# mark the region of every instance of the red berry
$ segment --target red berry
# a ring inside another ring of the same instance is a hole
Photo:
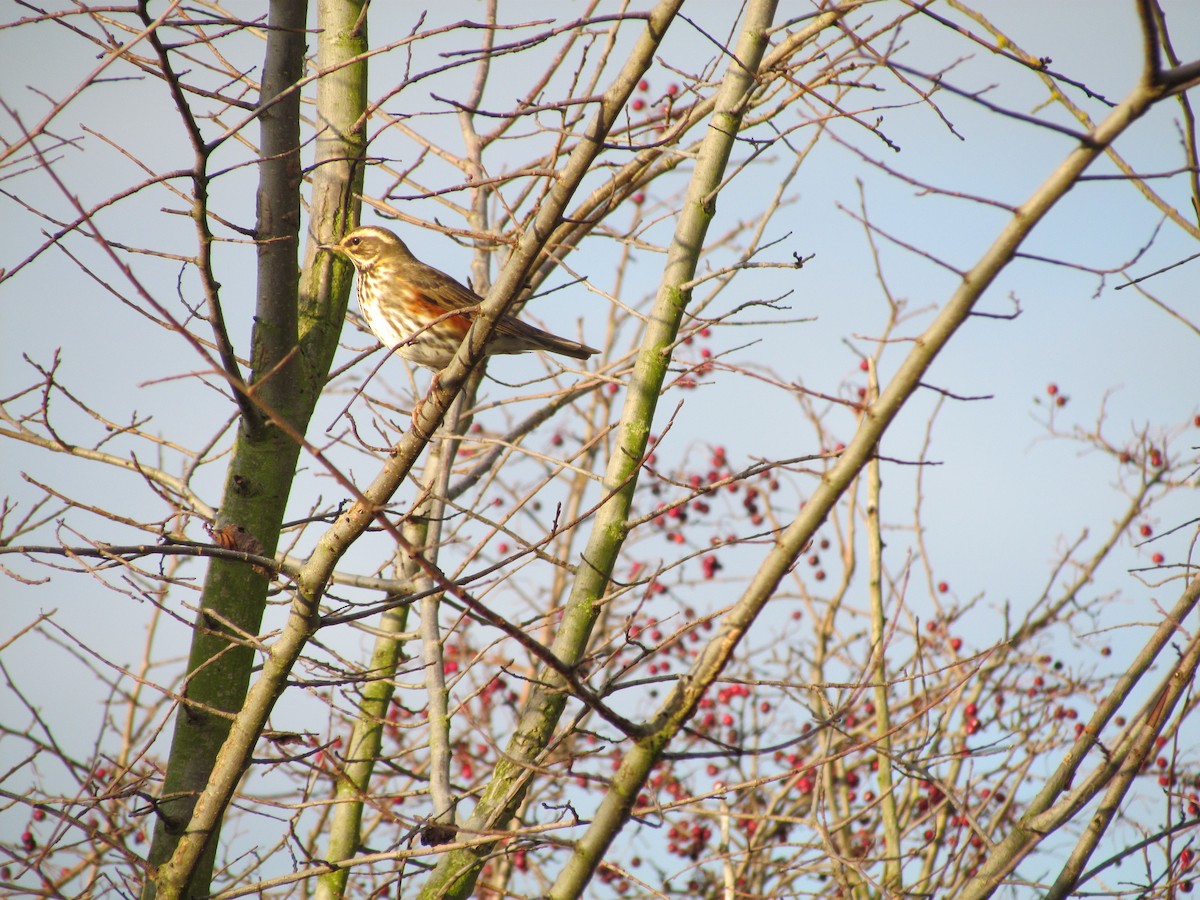
[[[637,86],[639,91],[645,92],[649,90],[650,84],[647,79],[643,79],[639,81]]]
[[[864,371],[864,372],[869,370],[870,366],[869,359],[864,358],[860,361],[859,366],[860,370]]]
[[[950,644],[951,648],[956,652],[961,649],[962,645],[962,639],[958,637],[951,638]]]
[[[949,589],[948,582],[942,581],[937,584],[937,589],[939,593],[947,593]]]
[[[1156,552],[1151,557],[1153,563],[1157,565],[1161,565],[1164,561],[1164,557],[1162,553]]]
[[[1151,536],[1153,532],[1152,527],[1148,524],[1142,524],[1139,528],[1139,532],[1143,537],[1147,537]]]
[[[1048,395],[1052,396],[1057,395],[1059,390],[1058,386],[1054,382],[1047,385],[1046,391]]]
[[[672,83],[668,85],[666,93],[670,96],[675,96],[679,91],[679,85],[676,83]]]
[[[637,112],[643,110],[645,107],[645,101],[641,98],[634,98],[630,104],[633,111]]]

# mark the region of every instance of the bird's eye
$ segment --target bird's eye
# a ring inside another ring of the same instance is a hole
[[[357,237],[354,237],[349,240],[349,244],[353,246],[358,246],[361,242],[361,238]]]

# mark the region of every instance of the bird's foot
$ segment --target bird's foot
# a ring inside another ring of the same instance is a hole
[[[430,437],[423,429],[420,421],[423,408],[425,404],[425,399],[418,399],[412,411],[411,416],[412,426],[413,430],[426,439]]]
[[[421,414],[426,402],[425,398],[420,398],[415,405],[411,415],[413,428],[422,438],[427,440],[432,437],[432,433],[426,433],[421,424]],[[440,373],[435,373],[431,382],[430,388],[427,396],[433,394],[436,390],[439,384],[439,377]]]

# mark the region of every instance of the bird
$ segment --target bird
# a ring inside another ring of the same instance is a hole
[[[383,227],[365,226],[354,229],[336,243],[318,246],[347,258],[356,267],[358,305],[369,330],[387,348],[417,365],[439,371],[450,363],[468,331],[473,313],[477,313],[483,298],[451,276],[417,259],[398,235]],[[538,328],[507,314],[500,318],[484,351],[489,355],[541,350],[583,361],[597,353],[596,349]]]

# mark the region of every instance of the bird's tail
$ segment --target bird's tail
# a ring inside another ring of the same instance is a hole
[[[561,337],[533,326],[522,320],[509,318],[501,323],[500,332],[515,340],[511,344],[503,339],[496,340],[494,352],[518,353],[528,349],[538,349],[579,360],[585,360],[598,353],[596,349],[575,341]]]
[[[545,349],[550,352],[583,361],[598,353],[598,350],[578,342],[543,332],[545,339]]]

